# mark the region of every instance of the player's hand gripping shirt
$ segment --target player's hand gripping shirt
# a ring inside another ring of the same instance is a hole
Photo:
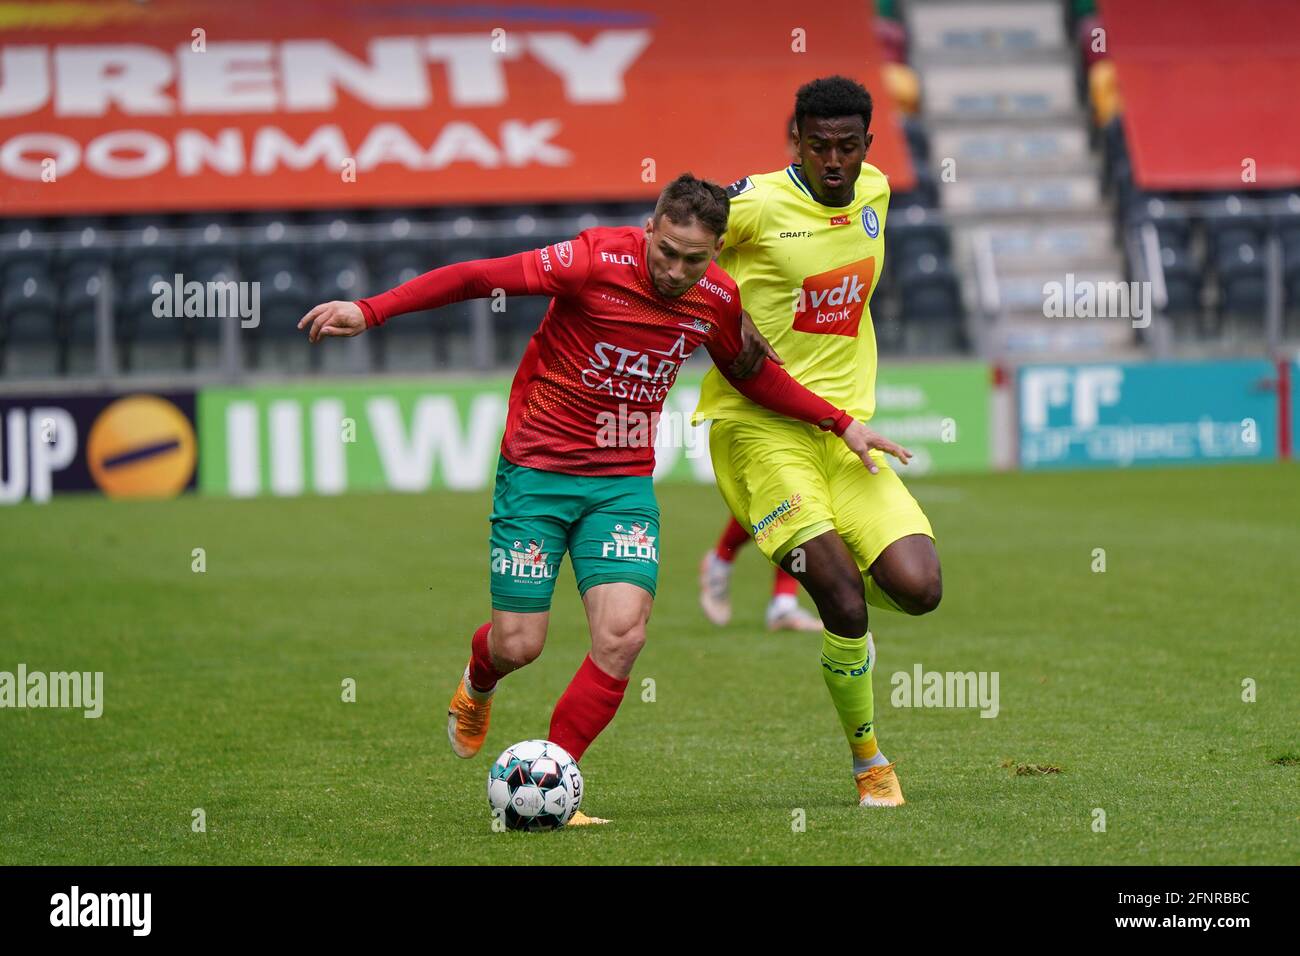
[[[358,302],[370,326],[382,323],[389,316],[494,294],[544,294],[554,297],[537,332],[532,336],[512,384],[502,454],[513,463],[541,470],[583,475],[650,475],[654,467],[653,433],[665,398],[683,363],[702,344],[717,364],[728,368],[741,349],[739,293],[733,280],[713,262],[699,283],[677,298],[659,295],[647,271],[644,231],[639,227],[587,229],[573,240],[500,259],[463,263],[432,271],[390,291]],[[776,365],[765,362],[757,374],[735,386],[785,414],[843,433],[853,419],[804,389]]]
[[[845,207],[826,207],[815,199],[792,165],[778,172],[749,176],[729,187],[730,214],[724,249],[716,262],[737,281],[745,309],[796,380],[861,421],[870,419],[875,407],[876,345],[869,303],[883,266],[885,221],[890,192],[887,178],[875,167],[864,163],[852,203]],[[706,376],[694,421],[709,419],[753,420],[771,417],[771,413],[737,392],[725,378],[711,369]]]

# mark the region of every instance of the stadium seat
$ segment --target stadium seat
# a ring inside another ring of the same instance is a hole
[[[21,262],[32,262],[46,272],[53,267],[55,256],[53,247],[47,242],[47,227],[41,220],[28,218],[0,219],[0,260],[6,267]]]
[[[204,316],[188,318],[185,329],[193,344],[193,367],[200,369],[218,368],[221,364],[222,327],[227,318],[215,313],[228,311],[230,303],[229,298],[213,312],[205,312]],[[185,280],[203,283],[206,289],[207,283],[241,283],[241,274],[233,258],[216,254],[193,260]],[[253,347],[246,341],[260,330],[255,327],[244,328],[240,317],[235,315],[236,338],[251,352]],[[239,297],[235,303],[236,309],[244,303],[247,287],[237,285],[235,295]]]
[[[950,249],[947,229],[936,220],[919,217],[914,218],[906,214],[919,211],[919,207],[911,207],[896,219],[889,222],[889,226],[886,230],[887,256],[891,262],[897,263],[902,259],[917,259],[928,252],[940,259],[948,257]]]
[[[57,311],[57,287],[51,274],[29,271],[26,275],[9,274],[0,290],[0,372],[8,376],[34,377],[56,373],[59,363],[56,315]]]
[[[1257,255],[1262,255],[1269,226],[1269,217],[1259,207],[1255,198],[1238,194],[1218,194],[1207,198],[1204,213],[1204,224],[1212,261],[1217,263],[1236,254],[1238,247],[1245,245],[1253,247]]]
[[[950,265],[935,255],[926,253],[900,266],[899,281],[902,308],[903,346],[907,351],[925,354],[950,351],[961,347],[963,338],[963,310],[959,280]]]
[[[1286,278],[1284,310],[1284,337],[1290,341],[1300,340],[1300,271]]]
[[[1183,247],[1166,246],[1161,248],[1161,262],[1168,299],[1165,309],[1166,314],[1172,316],[1181,316],[1192,315],[1199,311],[1199,292],[1201,284],[1201,272],[1188,250]]]
[[[114,251],[110,241],[107,220],[99,217],[69,217],[53,223],[59,234],[59,246],[55,254],[56,267],[63,270],[71,268],[74,263],[108,264],[112,261]]]
[[[312,271],[315,302],[338,300],[351,301],[361,297],[368,286],[367,272],[363,259],[355,252],[341,251],[332,243],[321,250],[319,259]],[[354,352],[359,346],[355,341],[339,342],[337,347],[320,350],[320,368],[324,371],[350,372],[357,370]],[[287,331],[300,336],[291,323]],[[367,341],[363,348],[371,348]]]
[[[1184,246],[1188,243],[1191,233],[1191,221],[1179,200],[1168,195],[1137,193],[1127,206],[1127,220],[1130,226],[1139,226],[1147,221],[1155,226],[1161,243],[1167,245]]]
[[[1256,261],[1262,265],[1265,261],[1266,246],[1262,236],[1253,230],[1238,228],[1231,228],[1217,233],[1211,231],[1207,237],[1209,249],[1209,261],[1216,269],[1231,268],[1232,263],[1244,260],[1249,261]]]
[[[85,268],[67,273],[59,285],[60,295],[57,319],[62,350],[60,370],[63,374],[88,373],[96,369],[96,329],[98,301],[105,287],[100,269]],[[118,345],[122,330],[116,329],[114,346]]]
[[[903,130],[914,165],[921,166],[928,163],[930,155],[930,145],[927,131],[924,123],[915,117],[903,117],[902,124]]]
[[[259,282],[260,320],[256,335],[249,337],[253,367],[260,367],[302,371],[319,367],[319,350],[308,346],[305,335],[296,329],[296,324],[318,300],[311,277],[295,258],[281,254],[267,259],[252,271],[244,271],[244,280]]]
[[[117,244],[112,253],[115,264],[128,266],[142,256],[170,255],[170,244],[164,230],[168,225],[160,216],[119,216],[107,222],[106,231]]]
[[[1219,305],[1219,315],[1251,320],[1262,329],[1267,298],[1266,280],[1263,259],[1256,247],[1243,243],[1228,251],[1215,262],[1221,290]]]
[[[211,259],[221,258],[229,261],[235,259],[241,245],[236,238],[236,220],[234,216],[222,213],[200,213],[183,215],[176,224],[184,236],[182,247],[186,256],[191,259]]]

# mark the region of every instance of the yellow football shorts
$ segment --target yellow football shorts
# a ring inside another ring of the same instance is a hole
[[[831,529],[838,532],[864,572],[891,543],[912,533],[934,537],[929,520],[888,463],[885,453],[872,451],[880,472],[873,475],[841,439],[810,424],[783,418],[750,421],[714,420],[709,433],[710,452],[719,490],[734,517],[750,530],[759,548],[773,563],[779,563],[793,548]]]

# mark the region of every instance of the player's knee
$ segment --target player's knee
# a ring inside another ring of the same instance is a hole
[[[822,590],[820,596],[813,595],[825,627],[835,635],[852,638],[860,637],[866,633],[868,622],[865,594],[861,577],[837,579]]]
[[[936,570],[913,576],[906,584],[902,603],[908,614],[921,615],[934,611],[938,606],[942,598],[942,583],[940,573]]]
[[[545,639],[545,630],[524,626],[494,626],[491,633],[491,652],[494,664],[504,673],[524,667],[536,660],[543,650]]]
[[[633,663],[644,646],[646,638],[646,629],[644,621],[634,621],[620,622],[616,621],[601,626],[593,634],[593,650],[597,652],[597,663],[608,662],[617,666],[619,671],[629,672]]]

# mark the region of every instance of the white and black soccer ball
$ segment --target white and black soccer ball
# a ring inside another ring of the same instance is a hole
[[[494,815],[499,815],[507,828],[518,830],[557,829],[564,826],[579,808],[583,792],[583,780],[577,763],[565,749],[552,742],[544,740],[528,740],[509,747],[498,758],[490,770],[488,780],[488,801]]]

